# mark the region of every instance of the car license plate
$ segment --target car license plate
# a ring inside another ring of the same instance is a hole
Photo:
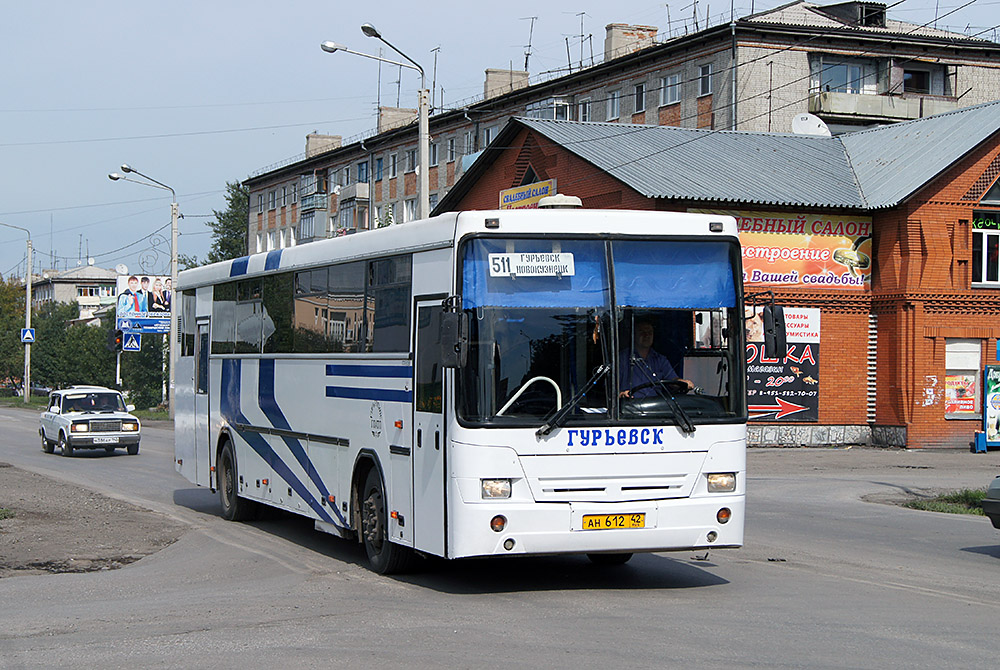
[[[631,528],[645,528],[645,513],[630,513],[628,514],[606,515],[584,515],[582,522],[582,530],[588,530],[616,529]]]
[[[118,437],[96,437],[96,435],[93,439],[93,444],[115,444],[119,442]]]

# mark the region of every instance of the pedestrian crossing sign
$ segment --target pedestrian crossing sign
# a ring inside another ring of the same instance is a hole
[[[35,328],[22,328],[20,331],[20,338],[22,343],[35,343]]]
[[[125,336],[122,347],[123,351],[134,351],[136,352],[140,351],[141,343],[141,335],[130,333]]]

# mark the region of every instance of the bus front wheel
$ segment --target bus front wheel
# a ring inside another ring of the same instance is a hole
[[[259,505],[254,501],[239,497],[238,492],[238,471],[232,443],[227,441],[221,450],[218,463],[218,486],[223,518],[233,521],[246,521],[256,518]]]
[[[413,557],[413,551],[407,547],[388,541],[388,516],[386,512],[386,497],[378,469],[373,467],[367,475],[361,497],[361,525],[362,539],[371,569],[380,574],[391,574],[405,571],[411,564]]]

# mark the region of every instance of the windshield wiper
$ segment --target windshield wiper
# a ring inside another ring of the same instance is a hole
[[[650,384],[662,397],[666,399],[673,410],[679,426],[684,433],[694,433],[696,429],[688,414],[680,405],[675,398],[656,378],[652,370],[644,359],[633,355],[629,364],[641,363],[637,367],[647,378]]]
[[[587,392],[611,370],[611,366],[605,363],[599,366],[592,377],[586,383],[563,407],[556,411],[552,417],[536,431],[536,436],[541,437],[547,435],[552,432],[555,428],[560,426],[562,422],[579,403],[585,396]]]

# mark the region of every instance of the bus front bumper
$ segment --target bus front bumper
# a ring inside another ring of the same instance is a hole
[[[449,516],[449,558],[528,554],[601,553],[631,553],[738,547],[743,545],[745,495],[738,494],[615,503],[557,503],[459,504]],[[606,523],[615,524],[615,519],[605,521],[605,517],[624,517],[626,523],[634,523],[638,514],[642,515],[642,527],[624,528],[607,528]],[[491,524],[497,515],[504,517],[503,531],[493,531]],[[728,521],[722,524],[720,510],[729,509]]]

